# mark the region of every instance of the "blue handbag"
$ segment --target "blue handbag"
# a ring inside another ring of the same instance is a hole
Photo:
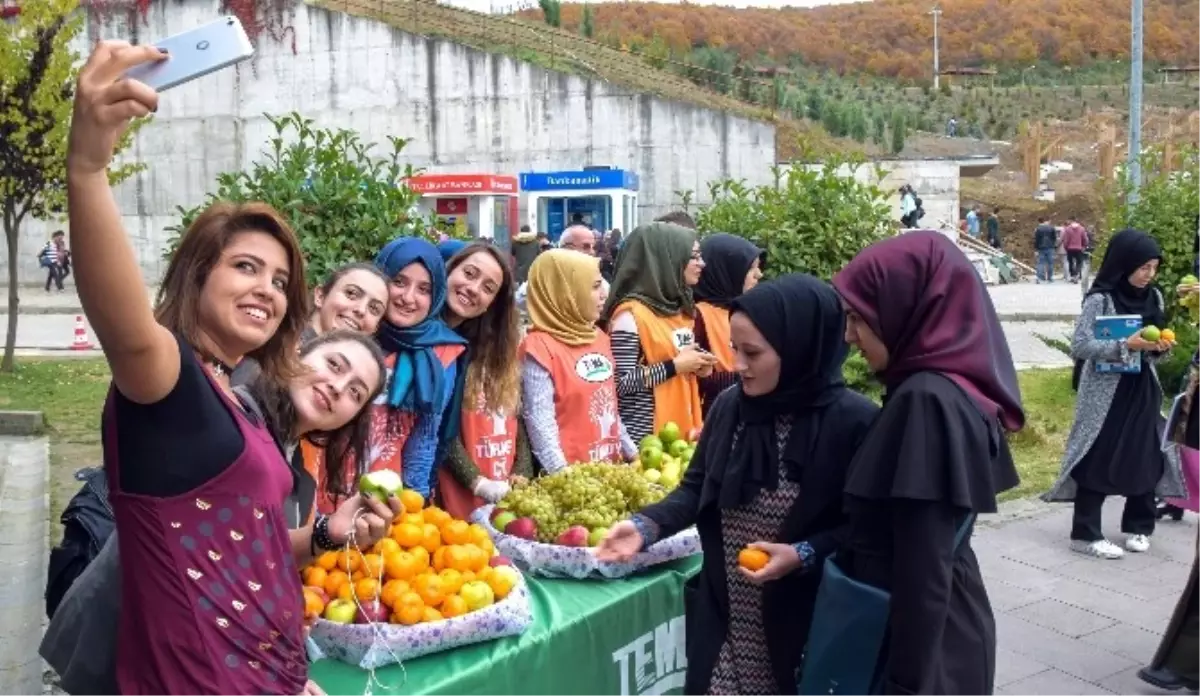
[[[887,630],[889,618],[890,593],[847,576],[838,565],[834,553],[824,561],[822,579],[819,587],[798,685],[799,695],[858,694],[880,693],[879,685],[875,683],[878,662]],[[976,517],[972,512],[961,524],[956,534],[954,548],[956,553]]]

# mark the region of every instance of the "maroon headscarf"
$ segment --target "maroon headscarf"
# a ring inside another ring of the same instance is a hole
[[[892,389],[913,373],[936,371],[954,381],[975,400],[985,414],[997,416],[1005,430],[1018,431],[1025,425],[1016,373],[1004,333],[984,283],[964,253],[943,234],[931,231],[908,232],[869,246],[833,277],[833,285],[848,306],[858,313],[889,350],[889,364],[880,377]]]

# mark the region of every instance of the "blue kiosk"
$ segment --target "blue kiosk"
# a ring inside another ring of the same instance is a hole
[[[584,224],[596,230],[606,231],[615,228],[627,233],[637,226],[639,177],[635,172],[605,167],[571,171],[545,172],[527,172],[519,174],[521,195],[525,197],[527,223],[532,231],[544,233],[556,243],[563,230],[572,224]]]

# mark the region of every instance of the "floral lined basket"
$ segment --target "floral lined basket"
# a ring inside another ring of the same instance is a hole
[[[604,562],[597,559],[591,548],[562,546],[531,541],[503,533],[493,527],[489,519],[494,506],[486,505],[475,510],[471,515],[471,521],[484,527],[492,537],[497,551],[513,560],[522,571],[545,577],[585,579],[590,578],[621,578],[653,566],[700,553],[701,549],[698,533],[693,527],[653,544],[626,562]]]
[[[308,643],[310,662],[327,657],[369,670],[465,645],[521,634],[532,625],[534,618],[528,590],[523,577],[505,599],[471,613],[434,622],[408,626],[380,623],[374,625],[360,624],[341,624],[319,619],[313,624]]]

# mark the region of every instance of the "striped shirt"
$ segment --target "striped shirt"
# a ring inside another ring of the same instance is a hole
[[[654,432],[655,416],[655,404],[654,387],[676,375],[674,361],[669,360],[647,366],[641,345],[637,324],[632,312],[624,311],[612,319],[610,333],[612,350],[616,369],[618,404],[620,416],[631,439],[637,444],[646,436]]]

